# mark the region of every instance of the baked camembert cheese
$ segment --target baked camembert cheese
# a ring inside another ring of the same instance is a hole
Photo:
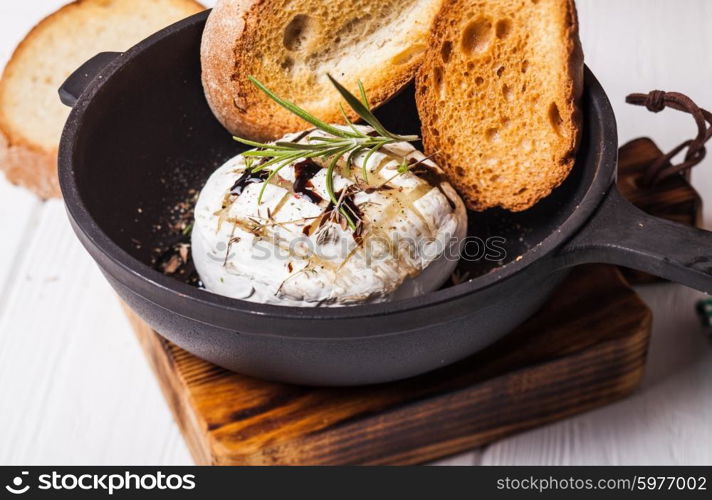
[[[347,305],[411,297],[439,289],[456,267],[467,229],[467,216],[462,200],[443,176],[440,167],[407,142],[394,142],[374,151],[361,151],[351,157],[347,153],[334,158],[334,164],[321,158],[299,158],[282,165],[256,168],[266,160],[239,154],[214,172],[201,192],[196,206],[192,240],[192,253],[196,268],[206,289],[225,296],[264,303],[295,306]],[[337,139],[321,129],[291,134],[276,142],[308,145]],[[372,127],[352,126],[338,128],[372,134]],[[339,204],[333,203],[334,193]]]

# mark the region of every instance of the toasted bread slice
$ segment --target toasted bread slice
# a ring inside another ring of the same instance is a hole
[[[583,85],[583,57],[578,36],[577,16],[573,0],[446,0],[434,26],[424,63],[418,72],[416,98],[423,129],[424,146],[428,154],[438,153],[437,160],[471,209],[479,211],[499,206],[512,211],[524,211],[546,196],[565,179],[572,169],[579,140],[580,116],[578,105]]]
[[[342,100],[327,78],[329,73],[353,92],[357,92],[357,80],[362,80],[373,108],[388,100],[412,78],[423,59],[432,22],[442,0],[367,0],[360,2],[347,0],[218,0],[204,31],[202,50],[203,83],[208,101],[217,118],[233,134],[267,141],[308,127],[306,123],[268,99],[247,78],[252,75],[281,97],[291,101],[325,121],[334,123],[343,122],[339,109]]]
[[[102,51],[124,51],[161,28],[204,9],[202,5],[192,0],[81,0],[64,7],[39,23],[17,47],[0,80],[0,169],[4,170],[9,180],[29,188],[43,198],[60,196],[56,171],[57,151],[62,129],[70,110],[59,101],[57,90],[67,77],[89,58]]]

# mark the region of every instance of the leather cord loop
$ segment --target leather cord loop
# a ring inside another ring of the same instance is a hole
[[[695,138],[684,142],[657,160],[651,165],[644,178],[644,182],[647,186],[651,186],[673,175],[685,172],[700,163],[706,156],[705,144],[712,136],[712,113],[699,107],[690,98],[683,94],[675,92],[667,92],[659,90],[654,90],[646,94],[632,94],[626,97],[626,103],[641,106],[645,106],[649,111],[659,113],[667,107],[688,113],[693,116],[699,132]],[[676,165],[670,164],[671,160],[687,148],[683,162]]]

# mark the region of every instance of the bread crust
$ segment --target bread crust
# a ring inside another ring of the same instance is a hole
[[[6,135],[0,131],[0,167],[5,173],[6,177],[11,183],[32,190],[40,199],[61,198],[61,193],[57,173],[57,151],[46,152],[27,144],[23,144],[21,140],[16,140],[13,145]]]
[[[57,161],[58,145],[49,149],[40,144],[36,144],[12,126],[13,121],[0,105],[0,169],[11,183],[32,190],[40,199],[60,198],[61,194],[57,172]],[[18,45],[6,65],[0,78],[0,103],[4,93],[8,91],[7,82],[16,70],[18,63],[25,55],[29,48],[47,27],[67,16],[73,16],[75,10],[81,9],[82,5],[97,2],[97,0],[76,0],[50,14],[35,25]],[[173,0],[177,5],[184,6],[187,15],[204,10],[205,6],[194,0]]]
[[[255,52],[260,25],[273,20],[275,7],[271,4],[271,0],[219,0],[209,18],[205,29],[201,48],[202,78],[207,100],[215,116],[232,134],[258,140],[269,140],[309,127],[307,123],[268,100],[247,78],[251,70],[259,66]],[[372,108],[376,108],[397,94],[414,76],[422,61],[422,51],[401,64],[386,64],[374,71],[364,60],[361,78],[364,82]],[[314,109],[296,100],[296,104],[304,107],[322,120],[331,123],[344,123],[339,109],[340,97],[331,89],[333,93],[328,96],[327,103]],[[424,53],[429,28],[442,0],[431,0],[423,11],[423,26],[416,27],[412,42],[416,46],[421,42]],[[287,99],[288,84],[282,89],[273,89]],[[351,110],[347,110],[350,119],[358,118]],[[354,82],[342,82],[351,87]],[[281,46],[274,51],[283,51]],[[283,82],[289,79],[285,74]]]
[[[247,119],[244,110],[233,96],[236,94],[235,85],[232,79],[236,63],[235,46],[245,31],[247,14],[254,5],[258,4],[262,0],[242,0],[238,1],[218,1],[207,20],[201,44],[202,81],[207,101],[216,118],[232,133],[245,135],[262,139],[264,135],[255,130],[255,122]]]
[[[444,40],[448,35],[451,28],[450,20],[455,16],[461,15],[454,6],[460,0],[447,0],[441,10],[430,37],[426,61],[419,70],[416,80],[416,101],[423,124],[423,142],[427,154],[438,153],[438,160],[470,209],[480,212],[497,206],[515,212],[526,210],[547,196],[567,178],[574,164],[581,136],[581,122],[580,101],[583,91],[584,77],[583,54],[579,38],[577,14],[574,0],[542,0],[536,3],[540,5],[548,2],[550,8],[559,9],[563,28],[563,35],[560,41],[565,47],[566,60],[561,63],[561,72],[566,75],[556,90],[566,108],[559,109],[562,127],[567,133],[560,137],[551,149],[556,160],[546,164],[538,163],[536,173],[537,181],[531,180],[536,176],[522,176],[510,185],[504,186],[492,182],[482,187],[478,185],[481,173],[464,165],[464,154],[448,143],[456,139],[472,143],[485,143],[486,139],[480,135],[466,136],[470,131],[467,126],[443,133],[435,118],[441,98],[433,87],[433,73],[440,62]],[[500,94],[488,93],[486,99],[477,101],[466,95],[466,91],[475,87],[474,78],[469,88],[446,96],[450,101],[460,101],[474,105],[496,108],[496,100],[505,98]],[[530,119],[528,125],[520,127],[522,139],[526,137],[532,126],[543,125],[532,123],[536,119]],[[496,0],[486,0],[481,4],[487,4]],[[477,162],[478,158],[468,158],[472,162]],[[498,177],[496,170],[493,177]]]

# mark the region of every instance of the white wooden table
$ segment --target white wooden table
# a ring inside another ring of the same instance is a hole
[[[0,440],[0,464],[191,464],[191,458],[113,293],[73,235],[59,200],[42,204],[26,192],[7,184],[0,174]],[[648,367],[643,387],[627,400],[569,420],[503,440],[487,448],[440,462],[452,464],[712,464],[712,347],[698,323],[692,308],[701,294],[678,285],[662,284],[641,288],[640,293],[656,314]],[[626,93],[657,88],[686,92],[704,106],[712,107],[712,0],[578,0],[586,60],[608,91],[618,117],[621,143],[640,135],[650,135],[666,150],[695,132],[690,118],[669,110],[658,117],[623,103]],[[61,4],[61,0],[25,0],[0,3],[0,64],[4,64],[16,43],[35,22]],[[712,158],[698,167],[693,176],[694,185],[704,196],[712,194]],[[712,199],[708,201],[705,220],[712,221]]]

